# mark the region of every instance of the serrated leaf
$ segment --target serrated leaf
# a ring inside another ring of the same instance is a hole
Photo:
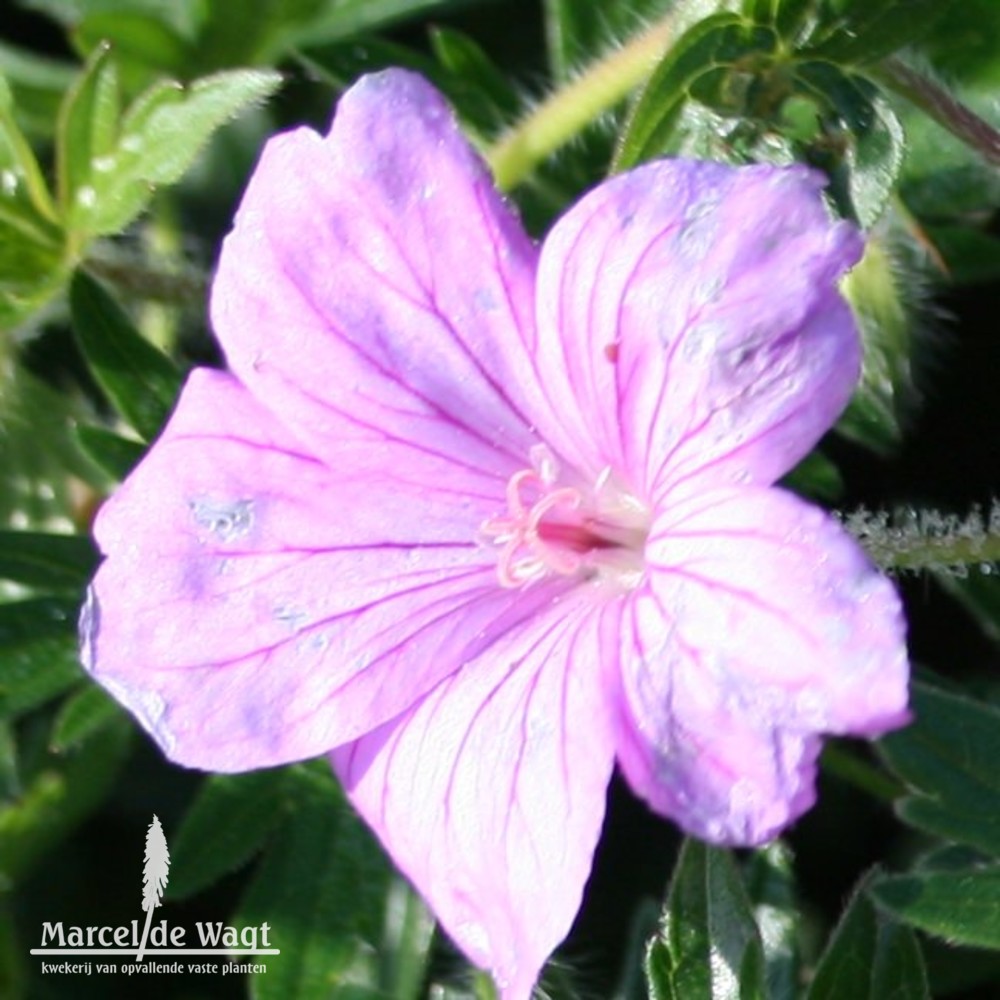
[[[49,746],[53,753],[63,753],[78,746],[123,715],[123,711],[115,700],[95,684],[91,684],[66,699],[54,721]]]
[[[380,847],[347,805],[324,761],[290,770],[299,784],[296,807],[273,837],[239,911],[237,921],[248,926],[269,922],[273,939],[281,949],[281,961],[269,963],[267,973],[251,978],[251,993],[255,1000],[302,1000],[319,996],[337,996],[341,986],[376,987],[379,981],[372,948],[381,936],[391,869]]]
[[[102,44],[89,58],[80,76],[68,92],[60,110],[56,147],[57,185],[59,202],[70,229],[77,229],[77,217],[90,211],[96,202],[97,195],[92,182],[95,178],[95,162],[108,155],[114,147],[117,134],[120,103],[118,72],[109,47]]]
[[[145,446],[140,442],[124,437],[104,428],[92,425],[80,424],[75,429],[75,434],[81,448],[96,465],[115,481],[121,482],[138,463],[145,452]]]
[[[64,840],[99,806],[112,788],[129,749],[132,728],[122,715],[118,724],[109,725],[81,745],[78,751],[62,756],[51,756],[29,777],[23,794],[13,801],[0,807],[0,883],[17,883],[56,846]]]
[[[160,82],[139,98],[123,118],[117,141],[101,158],[90,180],[94,193],[86,212],[75,215],[76,228],[90,237],[119,231],[137,216],[149,201],[154,186],[177,182],[190,167],[213,133],[244,110],[264,100],[282,83],[280,74],[267,70],[231,70],[202,78],[186,87]]]
[[[47,300],[63,280],[65,269],[63,261],[63,233],[57,223],[57,213],[42,172],[31,148],[14,118],[13,95],[4,77],[0,75],[0,330],[13,328]]]
[[[878,914],[868,898],[866,886],[862,885],[855,893],[820,960],[806,995],[806,1000],[843,1000],[849,996],[852,1000],[922,1000],[930,997],[923,960],[916,938],[908,928],[898,926]]]
[[[996,767],[1000,756],[1000,711],[969,699],[941,691],[919,682],[913,686],[912,704],[916,719],[912,725],[882,739],[878,745],[879,753],[893,771],[913,787],[915,793],[898,803],[897,810],[901,818],[909,824],[950,840],[979,848],[1000,857],[1000,770]]]
[[[84,356],[95,378],[120,413],[147,441],[158,435],[173,406],[180,388],[181,376],[174,363],[140,334],[111,296],[99,283],[82,271],[78,271],[71,282],[70,301],[74,328]]]
[[[9,580],[33,587],[55,590],[81,590],[97,565],[97,553],[90,539],[76,535],[60,535],[32,532],[0,531],[0,578]]]
[[[764,997],[764,957],[762,943],[747,894],[730,852],[688,839],[682,846],[661,920],[660,934],[650,945],[646,957],[646,974],[652,1000],[757,1000]]]
[[[612,169],[619,172],[665,152],[690,91],[702,79],[714,76],[740,59],[772,51],[776,40],[773,32],[748,22],[740,15],[721,11],[696,23],[680,37],[653,71],[632,109],[620,135]]]
[[[171,846],[172,868],[167,893],[169,899],[183,899],[197,893],[243,865],[259,852],[271,830],[287,815],[289,778],[283,769],[269,769],[238,775],[214,775],[206,778],[173,837]]]
[[[841,201],[845,214],[853,213],[863,228],[869,228],[881,215],[891,195],[902,167],[905,142],[902,127],[894,110],[869,81],[827,62],[806,61],[795,63],[794,78],[798,89],[818,102],[825,111],[827,136],[823,139],[828,162],[821,163],[831,175],[833,196]]]
[[[963,871],[932,872],[885,877],[875,882],[870,890],[878,905],[901,921],[957,944],[996,949],[1000,949],[1000,865],[990,865]]]
[[[43,173],[31,146],[18,125],[15,115],[15,96],[5,76],[0,72],[0,169],[3,182],[0,186],[0,205],[4,218],[25,221],[38,230],[36,238],[45,245],[58,243],[57,213]]]

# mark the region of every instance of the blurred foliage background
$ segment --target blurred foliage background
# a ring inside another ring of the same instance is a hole
[[[606,172],[671,152],[738,161],[809,162],[828,172],[837,210],[866,228],[870,249],[846,288],[865,338],[865,378],[844,418],[787,485],[837,510],[898,580],[906,599],[915,665],[917,724],[873,747],[838,741],[825,754],[819,805],[780,842],[761,852],[722,852],[688,841],[646,811],[617,780],[585,907],[543,981],[549,997],[987,998],[1000,995],[1000,581],[997,564],[1000,341],[996,319],[1000,274],[1000,5],[991,0],[464,0],[4,0],[0,16],[0,997],[63,997],[458,998],[492,996],[490,982],[462,962],[353,816],[323,762],[240,776],[207,776],[170,766],[112,701],[87,681],[77,661],[76,619],[97,556],[87,532],[95,510],[162,427],[186,369],[221,362],[206,323],[205,297],[217,249],[263,141],[300,121],[325,128],[338,93],[362,72],[388,65],[414,66],[444,90],[535,234]],[[171,923],[270,924],[283,953],[262,976],[43,977],[35,948],[43,921],[114,926],[139,917],[142,839],[153,812],[164,825],[174,861],[166,902]],[[737,985],[719,976],[715,954],[742,971]]]

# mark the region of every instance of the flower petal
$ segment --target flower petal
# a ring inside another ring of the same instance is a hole
[[[95,533],[107,558],[98,572],[83,630],[85,659],[92,673],[137,715],[174,761],[216,770],[243,770],[320,754],[392,718],[467,660],[476,656],[515,623],[553,600],[551,587],[518,596],[497,586],[494,555],[477,547],[472,532],[493,503],[477,498],[475,472],[434,481],[434,464],[394,455],[391,444],[340,469],[329,469],[231,376],[203,370],[192,374],[169,426],[141,465],[101,511]]]
[[[600,830],[614,754],[605,669],[616,649],[620,601],[596,613],[588,594],[578,592],[561,605],[513,630],[484,657],[445,681],[401,719],[333,754],[334,764],[354,802],[404,872],[430,904],[446,931],[473,962],[492,971],[507,1000],[526,1000],[547,956],[567,933],[578,908]]]
[[[857,545],[826,514],[779,490],[747,489],[715,492],[660,515],[647,542],[648,582],[632,596],[629,635],[623,645],[624,716],[618,749],[624,770],[638,793],[689,831],[712,841],[751,845],[768,839],[812,804],[814,764],[821,733],[876,736],[906,723],[908,672],[900,601],[891,583],[874,569]]]
[[[329,136],[301,128],[274,138],[265,148],[223,249],[212,297],[212,321],[233,370],[259,399],[281,416],[332,465],[339,463],[345,441],[377,446],[388,438],[420,454],[445,455],[503,481],[524,465],[536,439],[529,429],[542,402],[530,353],[534,342],[533,298],[537,251],[494,188],[485,166],[463,137],[443,97],[419,76],[398,69],[364,77],[341,98]]]
[[[568,433],[562,449],[587,454],[595,440],[601,457],[630,479],[632,487],[655,502],[669,489],[675,498],[740,481],[769,485],[807,453],[845,405],[859,374],[859,343],[850,312],[835,289],[838,276],[860,256],[860,239],[848,224],[831,222],[822,203],[819,175],[805,169],[755,166],[736,169],[713,163],[673,160],[649,164],[605,183],[579,202],[554,228],[543,246],[538,283],[539,365],[547,374],[550,393],[575,393],[580,404],[566,415]]]

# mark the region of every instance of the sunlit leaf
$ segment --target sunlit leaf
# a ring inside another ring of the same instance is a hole
[[[677,861],[666,904],[662,914],[660,933],[647,950],[646,973],[652,1000],[756,1000],[765,996],[763,946],[746,890],[730,852],[687,839]]]

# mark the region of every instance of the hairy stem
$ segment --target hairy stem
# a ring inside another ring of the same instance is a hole
[[[1000,567],[1000,503],[995,503],[987,516],[977,509],[963,517],[926,510],[906,510],[891,515],[887,512],[858,511],[842,517],[845,527],[861,543],[875,563],[886,569],[904,572],[925,570],[960,571],[972,566]]]
[[[1000,132],[934,81],[920,74],[895,57],[889,57],[868,71],[876,80],[901,95],[958,138],[980,153],[988,163],[1000,166]]]
[[[522,119],[505,132],[485,153],[499,189],[508,190],[526,178],[541,161],[580,132],[586,125],[620,102],[650,73],[675,33],[673,14],[657,22],[589,67],[563,88],[554,92]]]

